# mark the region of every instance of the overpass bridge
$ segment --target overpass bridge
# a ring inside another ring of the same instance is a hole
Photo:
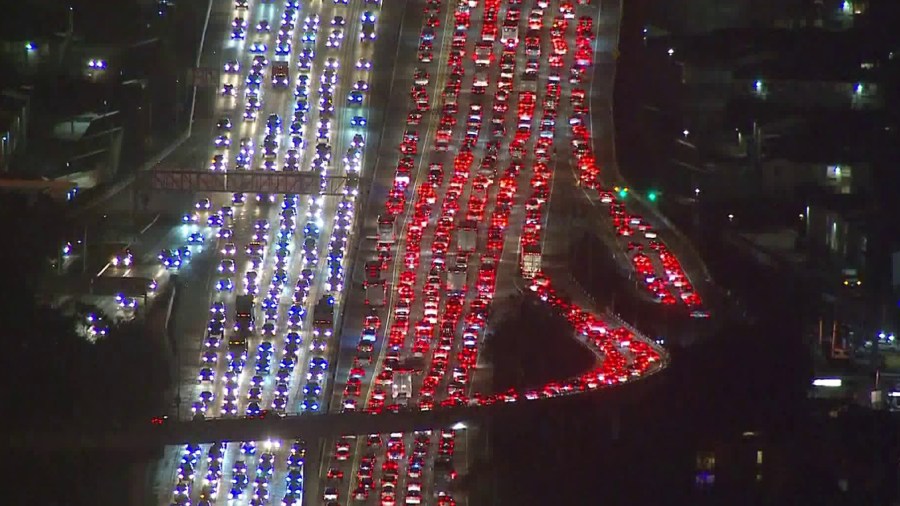
[[[7,433],[0,443],[4,449],[37,452],[65,452],[76,450],[142,451],[152,452],[166,445],[199,444],[220,441],[258,441],[272,438],[283,440],[301,438],[310,441],[350,434],[361,434],[403,432],[448,427],[458,423],[478,423],[494,417],[516,415],[539,409],[546,414],[546,408],[569,402],[577,395],[590,395],[613,414],[622,404],[639,402],[661,377],[657,372],[664,370],[662,365],[646,377],[621,385],[554,397],[546,397],[530,400],[521,397],[516,402],[500,402],[488,405],[447,407],[428,411],[403,411],[396,413],[335,413],[312,415],[269,416],[265,418],[221,418],[198,421],[167,421],[161,425],[147,425],[117,432],[99,433],[53,431],[43,432]]]
[[[139,173],[136,188],[142,191],[189,192],[209,193],[213,192],[279,194],[301,194],[342,195],[359,190],[359,176],[353,173],[345,176],[325,175],[310,171],[279,171],[249,170],[216,172],[174,168],[159,168]]]

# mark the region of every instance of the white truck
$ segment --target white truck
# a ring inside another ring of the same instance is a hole
[[[473,85],[473,93],[478,94],[482,94],[486,91],[488,84],[488,79],[487,72],[479,70],[475,74]]]
[[[394,243],[396,239],[395,228],[395,217],[387,215],[378,216],[377,225],[377,242],[383,244],[390,244]]]
[[[501,42],[508,48],[515,48],[519,42],[519,34],[518,23],[510,21],[508,21],[503,24],[501,31]]]
[[[467,274],[467,269],[461,266],[456,266],[448,271],[447,275],[446,290],[448,294],[463,294],[466,292]]]
[[[392,385],[392,397],[396,403],[402,406],[408,405],[412,395],[412,376],[411,372],[396,372],[394,375]]]
[[[475,250],[477,238],[477,222],[473,220],[465,220],[458,229],[457,234],[457,250],[461,252],[471,252]]]
[[[476,66],[481,67],[486,67],[491,63],[493,49],[491,43],[481,42],[476,43],[474,53]]]
[[[520,269],[522,276],[528,279],[532,279],[540,272],[542,256],[540,245],[536,244],[522,244],[520,247]]]

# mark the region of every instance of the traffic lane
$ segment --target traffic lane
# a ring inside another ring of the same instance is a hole
[[[392,19],[400,18],[398,29],[394,39],[396,49],[392,56],[382,34],[381,44],[377,43],[374,58],[376,65],[394,58],[393,72],[373,73],[372,86],[374,91],[373,96],[379,96],[388,106],[384,110],[378,109],[373,114],[381,114],[383,119],[376,119],[382,126],[377,142],[372,172],[372,190],[366,201],[366,212],[362,214],[365,219],[361,226],[361,237],[374,236],[376,231],[375,218],[382,212],[384,198],[392,184],[397,155],[396,148],[405,130],[405,122],[386,120],[388,114],[402,114],[404,118],[408,100],[403,95],[391,93],[393,89],[402,89],[412,85],[411,75],[417,63],[415,59],[400,58],[400,51],[404,48],[404,55],[414,54],[418,43],[418,32],[412,37],[407,37],[404,27],[420,26],[421,13],[416,9],[406,9],[408,1],[400,13],[386,7],[382,12],[379,31],[384,32],[384,26],[393,26]],[[344,326],[341,330],[341,358],[338,363],[332,401],[332,406],[340,406],[340,402],[362,329],[361,323],[368,310],[362,301],[348,293],[348,303],[345,310]],[[354,273],[363,272],[364,263],[376,255],[373,242],[360,242],[359,252],[355,259]],[[376,344],[374,357],[382,357],[384,350],[384,338],[381,334]],[[400,7],[401,3],[390,3],[390,7]],[[322,473],[326,472],[327,466],[322,466]],[[386,320],[382,310],[382,321]],[[324,482],[324,476],[320,476],[320,481]]]
[[[190,405],[198,399],[199,393],[204,390],[211,390],[216,397],[208,416],[221,416],[222,392],[218,387],[221,383],[220,379],[226,370],[224,352],[227,348],[227,339],[222,342],[218,351],[218,360],[215,365],[216,379],[212,385],[198,385],[196,380],[199,369],[205,365],[199,360],[205,348],[202,344],[209,320],[209,309],[214,299],[226,303],[227,314],[231,313],[234,303],[234,294],[216,292],[215,285],[217,281],[226,277],[218,272],[218,265],[222,257],[220,249],[226,241],[219,240],[213,242],[204,260],[208,259],[204,274],[193,279],[187,278],[183,284],[179,277],[179,284],[182,291],[175,321],[175,333],[184,345],[179,347],[179,359],[181,363],[181,376],[185,381],[186,390],[190,394],[181,393],[182,401],[181,412],[190,415]],[[247,237],[250,233],[250,223],[238,215],[232,228],[235,237]],[[232,277],[236,291],[241,289],[240,270]]]
[[[265,216],[273,230],[279,222],[277,211],[279,206],[266,203],[253,209],[252,216],[247,218],[247,223],[245,224],[248,228],[245,238],[246,242],[239,242],[235,239],[241,249],[245,243],[250,241],[252,230],[249,223]],[[268,95],[268,100],[264,100],[264,110],[260,117],[264,117],[273,112],[283,117],[291,111],[285,110],[290,103],[282,94],[271,89]],[[274,255],[269,253],[260,271],[260,287],[268,286],[273,270],[272,259]],[[248,341],[248,352],[247,369],[254,367],[255,361],[255,355],[254,351],[260,342],[267,338],[255,336]],[[257,126],[258,122],[254,121],[252,125],[248,125],[241,121],[241,128],[243,135],[251,138],[256,143],[258,132]],[[242,414],[246,407],[246,395],[242,384],[237,397],[237,408]],[[278,351],[278,345],[284,340],[273,339],[276,348],[273,360],[277,360],[283,354]],[[262,408],[266,407],[270,401],[268,392],[264,390],[262,398]],[[279,319],[283,319],[284,302],[279,307],[278,315]],[[279,159],[283,157],[284,146],[281,146],[277,154]],[[238,290],[243,290],[243,281],[238,281]],[[302,215],[304,211],[302,202],[298,214]],[[283,322],[279,320],[279,330],[283,331]],[[239,450],[236,447],[233,451],[236,456]],[[292,261],[296,262],[297,258],[292,255]],[[263,87],[269,87],[269,83],[265,83]],[[237,238],[244,234],[236,234]],[[273,493],[281,493],[277,489]],[[299,367],[295,365],[295,372]],[[270,98],[275,94],[275,99]],[[242,269],[242,273],[247,272]],[[271,230],[270,234],[275,232]]]
[[[370,172],[375,190],[366,199],[366,210],[357,217],[363,220],[360,227],[359,246],[352,271],[353,275],[351,287],[357,287],[362,283],[361,276],[365,262],[377,256],[374,241],[367,238],[376,236],[376,217],[383,212],[383,202],[389,188],[393,185],[397,154],[396,148],[405,130],[405,122],[381,120],[382,127],[376,144],[377,154]],[[348,295],[341,342],[341,348],[347,352],[339,362],[337,381],[344,383],[352,364],[361,331],[363,318],[367,313],[367,309],[361,297],[353,297],[351,291]],[[396,62],[388,80],[388,73],[373,73],[373,86],[375,90],[390,89],[390,82],[398,82],[400,86],[412,84],[411,77],[395,78],[398,72],[403,76],[411,76],[415,63],[414,58]],[[387,108],[383,111],[378,107],[375,114],[381,114],[386,118],[388,113],[405,116],[405,106],[408,102],[407,98],[390,95]],[[384,9],[385,13],[379,22],[384,26],[390,26],[388,22],[395,16],[403,16],[400,26],[413,26],[412,22],[422,15],[416,11],[387,14],[391,9]],[[386,50],[376,50],[375,61],[384,61],[390,58]],[[400,42],[410,49],[416,48],[415,44]],[[376,42],[376,47],[387,48],[387,44],[377,45],[382,40]],[[377,95],[383,95],[382,90]]]
[[[383,8],[379,24],[380,37],[376,42],[373,56],[378,68],[389,67],[391,72],[373,72],[371,78],[374,92],[372,104],[386,104],[386,107],[375,107],[372,113],[376,119],[375,124],[381,126],[374,152],[376,156],[371,158],[372,172],[377,178],[376,183],[383,183],[382,187],[386,190],[393,182],[393,173],[396,162],[397,149],[406,127],[405,117],[409,107],[409,101],[404,93],[398,91],[411,88],[413,70],[416,66],[415,51],[418,45],[418,27],[421,23],[422,14],[419,9],[409,9],[409,0],[405,2],[392,2]],[[374,200],[379,207],[384,204],[381,195],[371,195],[368,200]],[[409,32],[415,27],[417,31],[411,37]]]
[[[174,327],[176,360],[177,388],[176,402],[180,401],[175,416],[189,416],[191,403],[195,400],[200,390],[196,382],[200,344],[205,334],[211,288],[211,269],[215,268],[217,253],[197,259],[199,264],[185,269],[184,282],[178,288],[182,292],[175,313]],[[198,106],[192,118],[192,136],[159,164],[163,167],[186,168],[205,170],[216,121],[221,117],[222,112],[216,110],[215,105],[220,85],[218,81],[211,86],[196,88],[195,100]],[[207,40],[201,56],[201,66],[221,71],[226,60],[241,57],[238,51],[229,47],[233,2],[214,2],[205,36]],[[157,494],[160,503],[168,504],[175,475],[180,448],[176,447],[167,451],[158,467],[157,482],[168,483],[168,488],[163,495]],[[173,210],[181,209],[191,211],[190,206],[178,202],[172,203],[169,195],[151,194],[147,204]],[[216,369],[218,379],[224,365],[220,363]],[[217,410],[218,402],[211,409]]]
[[[217,367],[217,368],[220,374],[221,373],[224,366],[224,361],[220,361],[219,363],[219,367]],[[244,234],[242,234],[236,230],[235,233],[235,237],[239,237]],[[224,297],[218,296],[221,298],[229,299],[234,300],[232,299],[234,298],[229,295]],[[231,113],[232,117],[234,115],[234,111],[225,111]],[[276,103],[275,106],[277,109],[281,104]],[[239,219],[235,221],[237,222],[244,221]],[[247,58],[243,61],[248,61],[249,63],[249,58]],[[219,106],[220,110],[222,105],[220,102]],[[244,223],[245,226],[249,224],[245,223]],[[251,206],[253,205],[249,206],[247,207],[253,207]],[[248,233],[249,235],[249,230]],[[239,399],[240,401],[240,396]]]
[[[434,83],[433,107],[428,116],[431,121],[424,137],[420,142],[427,152],[431,146],[430,139],[434,131],[435,112],[437,98],[443,87],[443,82],[446,77],[446,72],[445,67],[439,67]],[[443,32],[439,43],[440,45],[440,56],[437,60],[437,65],[442,65],[444,61],[446,61],[449,45],[445,39]],[[425,247],[431,242],[427,238],[423,238],[422,249],[426,252],[420,260],[420,268],[424,269],[428,262],[428,258],[430,258],[430,248]],[[425,161],[431,157],[423,153],[419,164],[418,176],[421,176],[424,172],[421,168]],[[418,313],[421,302],[417,298],[413,313],[410,318],[411,322],[417,321],[413,315],[417,315]],[[396,254],[399,259],[401,253],[404,249],[401,244],[398,244],[396,248]],[[370,382],[367,389],[366,401],[371,394],[371,382]],[[415,182],[417,183],[410,185],[414,192],[417,187],[418,188],[420,181]],[[398,488],[401,490],[400,494],[403,494],[404,487],[402,481]],[[417,393],[414,398],[409,401],[411,402],[416,402],[418,390],[413,391]],[[445,31],[449,27],[450,23],[445,23]],[[448,18],[451,12],[448,8],[447,14]],[[389,312],[392,308],[393,304],[389,304]],[[354,460],[354,468],[356,465],[356,457]],[[433,236],[433,230],[428,232]],[[390,322],[387,323],[387,329],[390,325]],[[380,364],[381,360],[380,356],[378,363]],[[440,158],[450,158],[448,156]],[[401,481],[406,478],[401,477]]]
[[[613,5],[610,9],[602,11],[595,28],[598,34],[595,44],[596,54],[589,93],[590,121],[592,132],[593,150],[605,169],[601,173],[606,188],[618,185],[627,186],[627,182],[621,173],[615,155],[615,142],[611,103],[615,77],[615,55],[617,51],[619,28],[619,5]],[[660,235],[660,240],[665,243],[681,262],[687,276],[704,300],[710,300],[710,295],[719,293],[720,289],[714,284],[702,258],[687,238],[670,222],[660,213],[657,207],[646,202],[641,195],[634,193],[629,196],[629,206],[646,219]],[[597,196],[590,195],[591,202],[596,204]]]

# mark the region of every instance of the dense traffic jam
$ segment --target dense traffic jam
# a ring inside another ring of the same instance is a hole
[[[625,328],[612,325],[561,299],[545,276],[538,272],[528,287],[568,318],[580,338],[603,358],[596,368],[580,376],[522,392],[512,391],[488,395],[471,393],[478,356],[496,286],[499,263],[511,231],[519,225],[512,212],[525,201],[520,237],[524,244],[540,245],[551,183],[557,120],[566,85],[559,72],[569,58],[566,43],[568,20],[575,17],[576,7],[568,2],[502,0],[441,2],[427,1],[410,93],[411,108],[400,146],[394,180],[378,223],[387,229],[403,226],[398,242],[379,235],[376,259],[366,263],[366,277],[374,284],[389,279],[394,289],[382,307],[366,294],[370,305],[338,410],[376,413],[540,399],[617,385],[659,369],[661,353]],[[466,445],[459,427],[432,431],[344,436],[330,443],[322,499],[327,504],[374,500],[382,504],[457,504],[451,484],[467,462],[458,449]],[[578,42],[568,83],[579,83],[592,63],[592,30],[587,44]],[[579,38],[592,23],[590,7],[580,7]],[[520,180],[527,177],[532,190],[527,197],[520,192]],[[547,18],[552,18],[551,39],[546,39]],[[526,36],[518,36],[527,12]],[[372,355],[381,339],[380,355]],[[540,56],[549,47],[549,59]]]
[[[258,418],[325,411],[378,413],[535,400],[615,386],[657,371],[663,363],[660,351],[627,329],[565,301],[540,270],[528,274],[528,289],[569,319],[579,339],[596,352],[598,366],[578,376],[532,389],[485,394],[477,391],[479,356],[506,247],[541,247],[554,174],[560,116],[569,122],[581,186],[599,191],[620,237],[627,239],[635,267],[659,302],[698,308],[701,304],[679,263],[643,219],[628,212],[612,191],[603,189],[591,147],[586,85],[592,65],[596,9],[585,0],[426,0],[410,93],[410,105],[392,184],[380,216],[377,255],[365,264],[367,283],[381,284],[383,297],[365,297],[368,310],[347,377],[333,378],[340,403],[327,403],[335,310],[343,300],[345,257],[352,238],[358,178],[350,177],[342,197],[236,194],[220,208],[204,197],[184,219],[190,245],[214,244],[219,257],[191,415],[197,418],[231,416]],[[240,46],[241,57],[227,61],[220,98],[237,115],[218,121],[209,170],[223,172],[252,169],[356,175],[361,171],[367,121],[362,106],[368,99],[369,52],[351,49],[375,40],[378,0],[336,0],[312,7],[285,0],[280,26],[269,25],[272,10],[237,0],[230,38]],[[331,504],[355,502],[452,505],[464,501],[452,483],[467,466],[465,427],[408,433],[347,435],[328,443],[321,476],[321,497],[304,499]],[[176,458],[173,504],[212,504],[225,499],[230,504],[298,504],[303,500],[305,443],[299,440],[286,444],[279,441],[231,442],[181,447]],[[190,247],[161,253],[161,265],[176,270],[191,256]],[[293,105],[286,120],[281,106],[293,86]]]
[[[380,1],[368,0],[350,6],[348,0],[337,0],[312,7],[295,0],[285,0],[280,10],[270,3],[234,0],[234,15],[225,48],[236,56],[226,61],[218,105],[225,114],[217,123],[208,170],[225,173],[244,170],[311,171],[324,176],[347,175],[343,195],[234,195],[220,207],[210,198],[200,198],[183,219],[188,244],[207,247],[208,254],[217,255],[209,312],[200,351],[200,367],[189,413],[193,418],[234,417],[260,418],[319,411],[328,385],[335,312],[341,303],[345,280],[345,263],[355,219],[358,177],[362,167],[367,125],[363,107],[368,99],[371,49]],[[175,487],[167,502],[180,505],[217,503],[263,505],[279,501],[286,506],[303,502],[305,443],[299,440],[287,444],[280,441],[223,442],[182,447],[174,458]],[[167,269],[178,270],[191,255],[190,247],[159,253],[160,264]]]
[[[638,214],[629,212],[627,202],[628,188],[605,188],[601,183],[602,178],[592,147],[587,90],[583,85],[593,57],[594,24],[592,18],[583,16],[575,22],[575,45],[573,61],[569,73],[571,103],[568,112],[568,123],[571,129],[571,144],[579,184],[586,189],[596,191],[599,201],[608,207],[611,224],[624,249],[631,255],[632,268],[653,300],[666,305],[683,304],[693,317],[703,317],[702,301],[676,257],[672,254],[647,220]],[[565,55],[569,51],[566,34],[570,21],[575,15],[568,17],[564,15],[555,19],[551,28],[552,45],[554,53]]]

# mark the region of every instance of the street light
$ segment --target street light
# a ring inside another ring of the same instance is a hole
[[[684,129],[682,133],[685,138],[687,138],[690,133],[688,129]]]
[[[699,187],[694,189],[695,197],[699,197],[700,192],[700,188]]]
[[[32,42],[27,42],[25,45],[25,50],[29,52],[34,51],[37,49],[37,45]]]
[[[727,216],[729,221],[729,222],[733,222],[734,218],[734,214],[729,213]]]

